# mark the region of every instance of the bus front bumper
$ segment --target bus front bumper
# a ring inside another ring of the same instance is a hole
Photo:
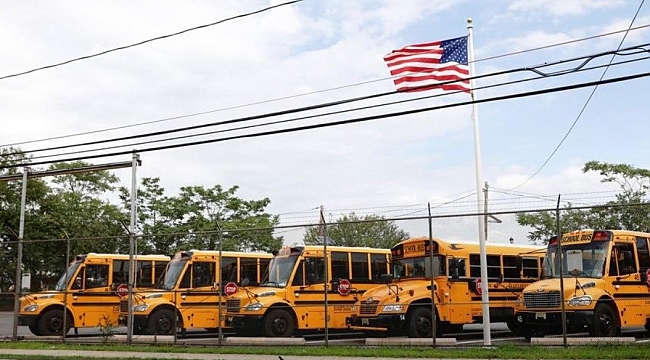
[[[562,333],[562,313],[557,311],[551,312],[545,312],[541,311],[537,312],[525,311],[527,312],[517,312],[516,317],[517,323],[525,329],[536,330],[546,329],[545,334]],[[570,332],[577,332],[593,325],[594,311],[586,310],[588,311],[565,311],[566,317],[567,330]]]
[[[36,326],[37,324],[38,315],[23,315],[19,314],[18,317],[18,325],[23,326]]]
[[[225,325],[234,329],[235,330],[243,330],[250,331],[254,329],[261,331],[262,327],[263,315],[252,315],[244,316],[240,315],[232,316],[228,315],[226,318]]]
[[[405,324],[405,314],[382,314],[375,317],[360,317],[356,315],[351,316],[346,318],[346,324],[351,327],[366,328],[364,329],[370,328],[387,330],[388,329],[400,329],[404,328]]]

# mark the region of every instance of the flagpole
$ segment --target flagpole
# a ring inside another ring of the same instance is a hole
[[[474,132],[476,179],[477,208],[479,213],[484,211],[482,204],[483,200],[482,193],[482,186],[483,182],[482,177],[479,130],[478,115],[478,110],[476,102],[477,98],[475,88],[475,80],[471,78],[475,75],[474,62],[473,33],[473,29],[472,18],[467,18],[468,40],[468,56],[470,72],[470,93],[474,102],[472,106],[473,110],[472,113]],[[486,243],[485,228],[485,215],[478,217],[478,222],[480,250],[480,270],[483,322],[484,345],[491,346],[490,319],[487,270]]]

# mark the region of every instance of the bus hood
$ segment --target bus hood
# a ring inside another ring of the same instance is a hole
[[[584,291],[584,290],[596,287],[602,287],[603,279],[566,277],[563,281],[564,290],[565,294],[571,294],[577,291]],[[541,280],[527,286],[523,291],[523,293],[532,293],[530,292],[538,293],[559,292],[561,287],[560,278],[554,278],[548,279]]]
[[[421,280],[411,280],[391,283],[391,284],[381,286],[381,285],[367,291],[363,295],[360,300],[365,301],[371,297],[375,299],[384,299],[393,296],[400,295],[398,296],[408,295],[412,296],[417,293],[425,291],[430,295],[430,289],[431,281],[423,279]]]

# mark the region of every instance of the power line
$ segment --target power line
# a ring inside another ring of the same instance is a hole
[[[136,153],[141,153],[221,142],[238,139],[253,138],[288,133],[344,125],[407,115],[468,105],[526,97],[564,91],[605,84],[617,83],[650,76],[650,72],[644,72],[631,75],[603,80],[588,82],[520,93],[454,103],[410,110],[338,121],[327,123],[323,123],[269,131],[247,134],[180,144],[169,145],[128,151],[124,151],[64,159],[57,160],[56,162],[63,162],[84,160]],[[55,161],[43,161],[26,164],[5,165],[4,168],[8,168],[23,167],[29,165],[37,165],[51,163]]]
[[[583,114],[598,88],[597,84],[592,90],[586,101],[570,127],[561,140],[544,162],[530,177],[523,182],[512,189],[516,189],[524,185],[538,174],[546,166],[566,140]],[[641,2],[627,30],[624,34],[616,50],[620,49],[627,36],[632,28],[632,26],[640,11],[643,5],[645,0],[641,0]],[[607,66],[601,75],[599,80],[603,79],[607,72],[616,55],[614,53]]]
[[[40,149],[19,151],[23,153],[32,153],[93,145],[168,134],[216,126],[243,122],[319,109],[397,94],[397,90],[381,93],[296,108],[209,123],[167,130],[94,141],[84,143],[64,145]],[[560,76],[565,74],[596,69],[605,66],[585,67],[587,63],[598,57],[614,53],[622,55],[631,55],[650,52],[642,47],[650,45],[649,43],[623,49],[616,52],[612,51],[553,62],[547,62],[540,65],[529,66],[496,72],[473,77],[472,79],[489,77],[518,72],[532,72],[542,77],[516,80],[484,86],[476,89],[485,89],[540,79],[546,77]],[[128,144],[63,153],[32,157],[32,159],[52,157],[122,148],[160,142],[184,139],[193,137],[280,124],[326,116],[334,115],[380,107],[452,95],[454,93],[443,93],[414,98],[336,111],[264,123],[195,134]],[[581,64],[574,68],[548,73],[542,71],[543,68],[573,62],[582,60]],[[619,62],[612,65],[619,65],[646,59],[638,58]],[[455,82],[449,81],[444,84]]]
[[[0,80],[24,75],[43,70],[61,66],[75,62],[92,58],[118,51],[142,45],[151,42],[172,37],[192,31],[209,27],[240,18],[246,17],[264,12],[276,8],[300,2],[304,0],[295,0],[271,6],[247,13],[241,14],[224,19],[215,22],[194,27],[166,35],[156,37],[135,43],[130,45],[122,46],[90,55],[79,57],[69,60],[17,73],[3,76],[0,76]]]
[[[266,100],[217,109],[209,110],[188,114],[169,117],[127,125],[84,132],[20,142],[16,142],[2,145],[0,147],[6,147],[55,140],[123,129],[140,126],[147,125],[199,116],[224,111],[290,99],[348,88],[392,79],[392,77],[388,77],[379,79],[331,88]],[[506,57],[528,52],[551,48],[613,35],[622,32],[628,32],[631,30],[639,30],[650,26],[650,24],[646,24],[634,28],[616,31],[557,43],[535,48],[493,56],[477,60],[475,62],[483,61]],[[259,12],[269,10],[270,8],[259,10]],[[203,27],[214,25],[218,23],[204,25]],[[235,17],[223,20],[222,22],[233,19]],[[293,2],[282,4],[276,6],[282,6]],[[197,28],[193,28],[185,31],[186,32]],[[16,74],[10,76],[17,76],[22,74]],[[94,55],[98,57],[102,53]],[[158,38],[147,40],[152,41]],[[241,15],[246,16],[251,14]],[[38,70],[36,69],[29,72]]]

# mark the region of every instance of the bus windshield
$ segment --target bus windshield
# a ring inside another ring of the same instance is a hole
[[[428,256],[420,257],[405,259],[395,260],[392,265],[393,269],[393,274],[396,279],[403,279],[421,277],[431,277],[431,263],[432,257]],[[442,256],[438,255],[433,257],[433,277],[445,275],[444,266],[444,261],[442,261]]]
[[[562,271],[562,275],[586,277],[591,278],[602,278],[606,261],[609,242],[604,241],[602,242],[594,242],[583,244],[574,244],[562,246],[562,264],[560,264],[560,258],[557,245],[553,245],[549,246],[544,262],[544,273],[546,278],[560,277],[560,271]]]
[[[155,286],[156,289],[173,290],[181,275],[186,264],[187,264],[187,260],[171,260],[168,264],[165,270],[164,277],[160,277]]]
[[[267,275],[261,285],[262,286],[279,287],[279,288],[287,286],[292,273],[298,258],[297,254],[288,256],[274,257],[270,263]]]
[[[72,279],[74,274],[75,274],[80,265],[80,262],[75,262],[71,264],[70,264],[67,270],[66,271],[57,282],[55,286],[55,290],[58,291],[63,291],[68,287],[69,283],[68,279]]]

